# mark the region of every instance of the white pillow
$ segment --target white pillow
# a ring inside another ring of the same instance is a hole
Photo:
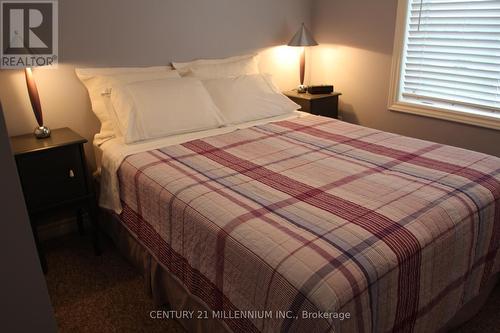
[[[259,72],[256,55],[245,55],[243,56],[239,56],[221,59],[202,59],[184,63],[174,62],[172,63],[175,69],[183,76],[194,76],[202,79],[206,79],[238,76],[243,75],[258,74]]]
[[[228,124],[236,124],[280,115],[293,112],[301,107],[279,92],[278,88],[274,84],[269,74],[258,74],[256,75],[247,75],[231,78],[224,78],[205,80],[203,82],[213,100],[220,110],[225,120]]]
[[[110,117],[110,112],[107,108],[108,100],[102,94],[105,88],[109,84],[103,76],[107,77],[125,74],[150,75],[154,78],[159,78],[155,75],[165,75],[163,74],[172,75],[174,72],[176,77],[180,76],[169,66],[155,66],[153,67],[126,67],[104,68],[76,68],[75,71],[80,81],[84,84],[88,91],[93,111],[101,123],[101,128],[100,133],[96,134],[94,138],[94,143],[98,145],[115,136],[115,131],[112,119]],[[144,79],[143,76],[138,79]]]
[[[167,79],[143,81],[128,84],[113,88],[111,95],[111,101],[118,118],[120,129],[123,135],[125,143],[131,143],[143,140],[215,128],[222,126],[224,123],[219,111],[201,82],[194,78],[183,78],[181,79]]]
[[[123,73],[106,76],[100,76],[96,78],[96,90],[100,89],[101,92],[98,98],[102,101],[108,117],[113,127],[114,136],[121,136],[123,135],[118,124],[117,116],[110,99],[110,96],[113,88],[135,82],[168,78],[180,78],[180,75],[174,70],[167,70],[169,71],[149,72]]]

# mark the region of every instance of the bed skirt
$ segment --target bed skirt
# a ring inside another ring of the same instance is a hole
[[[117,216],[104,210],[102,210],[100,227],[112,240],[119,251],[143,276],[145,284],[145,291],[153,300],[156,308],[150,310],[167,310],[184,311],[194,311],[194,316],[205,311],[211,311],[202,300],[192,294],[184,288],[183,284],[157,261],[146,249],[142,244],[135,239],[123,225]],[[213,319],[189,319],[175,318],[188,332],[231,332],[226,324],[221,321]],[[150,319],[153,320],[163,320],[161,319]],[[149,315],[149,313],[143,315]]]
[[[118,250],[142,273],[145,283],[145,290],[152,298],[157,308],[150,311],[159,310],[161,306],[164,310],[186,311],[194,311],[194,316],[205,311],[211,311],[201,299],[193,295],[185,289],[182,283],[165,268],[138,242],[121,222],[117,216],[102,209],[100,227],[113,241]],[[498,282],[500,274],[496,274],[486,285],[481,293],[463,306],[461,310],[439,332],[447,332],[462,325],[476,315],[485,303]],[[189,319],[177,318],[176,320],[189,332],[230,332],[228,326],[222,321],[214,319]],[[150,319],[154,321],[163,319]]]

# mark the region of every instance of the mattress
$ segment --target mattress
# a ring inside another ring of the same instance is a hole
[[[500,267],[500,159],[479,153],[387,133],[317,116],[308,116],[260,125],[125,156],[118,170],[119,193],[122,207],[119,217],[123,224],[145,249],[189,291],[211,309],[206,315],[222,321],[232,330],[238,332],[312,331],[317,332],[423,332],[438,331],[467,302],[476,296]]]

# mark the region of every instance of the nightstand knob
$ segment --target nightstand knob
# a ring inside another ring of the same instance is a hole
[[[69,176],[70,178],[74,178],[75,176],[74,172],[71,168],[69,171]]]

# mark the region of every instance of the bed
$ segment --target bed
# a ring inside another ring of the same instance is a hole
[[[110,218],[101,223],[119,247],[144,273],[149,291],[159,304],[168,303],[171,309],[195,311],[192,318],[178,318],[191,331],[278,332],[431,332],[445,329],[461,309],[493,286],[500,268],[500,159],[480,153],[383,132],[323,117],[295,113],[284,117],[275,117],[258,122],[182,135],[131,146],[114,139],[102,144],[101,203]]]
[[[228,58],[176,63],[171,67],[77,69],[77,75],[89,92],[93,111],[102,123],[94,142],[102,153],[99,203],[108,218],[101,223],[118,247],[145,276],[146,287],[158,306],[166,304],[171,311],[154,312],[155,319],[176,318],[191,332],[434,332],[448,329],[475,312],[496,283],[500,269],[500,158],[375,130],[332,119],[296,112],[298,106],[283,95],[267,73],[260,73],[255,54]]]

